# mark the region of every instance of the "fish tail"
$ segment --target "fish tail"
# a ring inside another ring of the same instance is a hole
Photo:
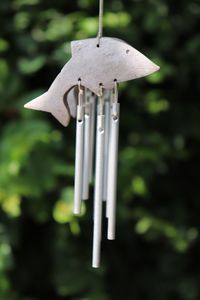
[[[47,92],[42,95],[25,104],[24,107],[28,109],[30,109],[48,112],[52,114],[64,127],[68,126],[70,119],[70,115],[64,103],[63,98],[61,99],[56,99],[53,97]]]

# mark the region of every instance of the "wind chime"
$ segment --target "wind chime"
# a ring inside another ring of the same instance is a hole
[[[81,202],[89,198],[89,186],[93,177],[93,161],[95,156],[95,174],[94,207],[93,251],[92,266],[96,269],[100,264],[100,255],[102,224],[102,202],[106,200],[106,215],[108,222],[107,238],[110,240],[115,240],[116,206],[117,170],[118,152],[118,142],[120,111],[120,105],[118,101],[118,83],[146,76],[158,70],[160,68],[138,51],[123,41],[115,38],[103,37],[103,0],[100,0],[99,21],[99,30],[97,38],[75,41],[71,43],[72,58],[65,65],[52,84],[47,92],[26,104],[26,108],[44,111],[51,113],[62,125],[68,126],[70,120],[70,116],[76,117],[76,133],[75,176],[74,199],[74,214],[79,215],[81,211]],[[76,92],[78,88],[78,98]]]

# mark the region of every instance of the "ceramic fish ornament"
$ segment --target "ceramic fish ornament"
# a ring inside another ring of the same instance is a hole
[[[85,87],[89,89],[97,95],[99,95],[99,84],[102,83],[104,89],[114,89],[114,81],[116,78],[118,83],[146,76],[158,70],[160,68],[152,62],[137,50],[127,44],[123,41],[113,38],[105,37],[101,39],[101,46],[97,48],[97,43],[96,38],[79,41],[75,41],[71,43],[72,47],[72,57],[68,63],[62,69],[47,92],[35,99],[29,102],[25,106],[26,108],[50,112],[59,122],[65,126],[69,125],[70,117],[70,108],[67,101],[65,102],[67,94],[77,83],[79,78],[81,79],[81,84]]]
[[[146,76],[159,70],[159,67],[134,48],[123,41],[115,38],[102,37],[103,0],[100,0],[99,29],[98,38],[94,38],[71,42],[72,58],[67,62],[50,87],[47,92],[26,104],[26,108],[49,112],[64,126],[68,126],[71,117],[76,117],[76,146],[74,202],[74,213],[78,215],[81,211],[81,201],[89,199],[89,187],[93,177],[93,165],[95,156],[95,173],[93,246],[92,266],[96,268],[100,265],[101,232],[102,222],[102,214],[103,202],[106,202],[106,216],[108,220],[108,227],[107,238],[111,240],[115,239],[116,207],[117,173],[118,149],[119,122],[120,114],[120,105],[118,101],[118,83]]]

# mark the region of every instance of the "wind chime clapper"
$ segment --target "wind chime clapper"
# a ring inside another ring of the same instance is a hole
[[[80,214],[82,201],[89,199],[89,186],[92,181],[93,175],[93,169],[95,169],[94,203],[94,212],[93,249],[92,266],[96,268],[100,266],[100,256],[102,225],[102,206],[104,201],[106,204],[106,216],[108,221],[107,236],[109,240],[115,240],[117,175],[118,145],[120,106],[118,100],[118,84],[122,82],[135,79],[149,75],[159,70],[159,67],[134,48],[123,41],[115,38],[102,37],[103,28],[103,0],[100,0],[99,19],[99,30],[97,38],[93,38],[71,42],[72,58],[67,62],[50,87],[47,92],[26,104],[25,107],[31,109],[39,110],[51,113],[63,126],[68,126],[71,117],[76,117],[76,141],[75,164],[74,210],[74,214]],[[75,90],[78,90],[78,96],[76,95]],[[93,166],[95,160],[95,168]]]

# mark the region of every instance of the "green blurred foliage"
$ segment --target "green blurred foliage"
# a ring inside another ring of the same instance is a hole
[[[111,243],[103,239],[102,264],[100,270],[91,270],[92,222],[92,200],[85,203],[80,219],[72,215],[74,163],[75,125],[73,120],[67,129],[62,128],[50,115],[23,109],[24,104],[47,89],[56,75],[71,55],[70,41],[95,36],[98,28],[98,0],[58,0],[1,0],[0,5],[0,186],[0,300],[110,300],[200,300],[200,265],[199,261],[200,199],[199,177],[200,163],[200,89],[199,85],[200,47],[199,25],[200,1],[144,0],[115,0],[105,1],[104,35],[121,38],[137,48],[161,66],[161,71],[146,78],[122,84],[120,88],[121,110],[117,220],[117,240]],[[107,228],[104,223],[104,237]]]

